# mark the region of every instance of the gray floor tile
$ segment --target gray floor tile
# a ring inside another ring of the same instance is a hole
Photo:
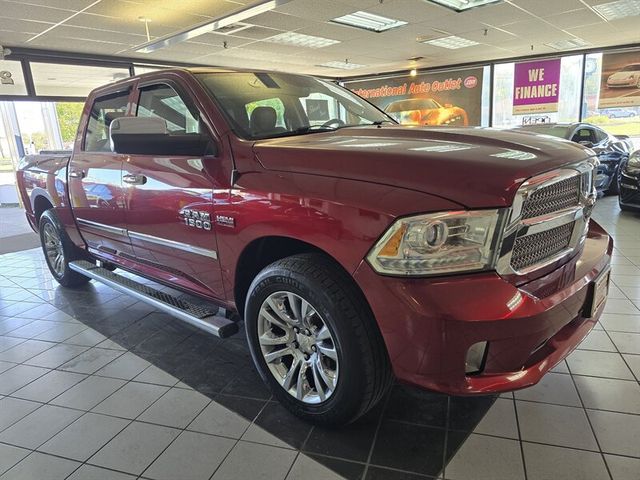
[[[130,382],[125,385],[91,410],[97,413],[100,413],[133,419],[140,415],[144,411],[167,391],[168,387],[159,386],[150,384],[145,384],[134,382]]]
[[[29,324],[33,322],[33,319],[19,318],[13,318],[5,317],[4,318],[0,310],[0,335],[9,335],[12,331]]]
[[[640,457],[640,416],[635,415],[593,410],[587,410],[590,419],[603,452],[607,453]]]
[[[518,437],[518,431],[515,413],[515,406],[513,400],[509,399],[499,398],[491,407],[484,417],[476,427],[473,433],[478,433],[517,439]]]
[[[34,452],[7,472],[0,478],[3,480],[53,480],[64,479],[81,465],[77,462],[35,452]]]
[[[609,298],[605,306],[604,313],[611,314],[619,314],[638,315],[640,314],[640,310],[635,306],[631,300],[625,299],[621,299]],[[629,268],[633,268],[637,269],[637,267],[627,267]],[[640,275],[637,277],[640,278]]]
[[[162,370],[154,365],[150,365],[150,366],[137,376],[133,379],[138,382],[150,383],[160,385],[171,386],[175,386],[179,380],[171,375]]]
[[[33,340],[28,340],[0,353],[0,360],[17,363],[21,363],[33,357],[54,346],[55,343]]]
[[[513,480],[524,479],[524,471],[519,443],[514,440],[498,438],[472,434],[468,438],[445,468],[445,477],[449,480]]]
[[[629,367],[637,380],[640,380],[640,355],[623,354],[623,357]]]
[[[53,370],[13,393],[12,396],[25,399],[46,403],[62,393],[85,378],[85,375],[69,372],[57,371]]]
[[[286,478],[286,480],[342,480],[345,478],[332,470],[326,467],[319,462],[301,453],[296,459],[289,473]]]
[[[619,411],[619,412],[640,414],[640,386],[637,382],[623,380],[575,376],[576,385],[577,385],[582,399],[586,408]]]
[[[11,368],[15,367],[16,365],[15,363],[0,361],[0,374]]]
[[[633,379],[633,375],[624,362],[620,354],[616,353],[576,350],[566,359],[572,375],[585,375],[623,379]]]
[[[609,338],[606,331],[602,330],[592,330],[587,337],[582,341],[578,347],[578,349],[585,350],[595,350],[602,351],[617,352],[615,347]]]
[[[214,400],[201,412],[187,428],[189,430],[234,438],[239,439],[251,423],[234,412],[222,406]]]
[[[613,480],[638,480],[640,476],[637,472],[640,472],[640,458],[634,458],[609,455],[605,455],[605,459],[611,473]]]
[[[30,450],[24,449],[17,447],[4,444],[0,444],[0,475],[1,475],[19,462],[24,458],[31,453]]]
[[[90,328],[89,328],[65,340],[64,343],[69,344],[91,347],[95,346],[104,341],[106,337],[98,332]]]
[[[208,480],[234,446],[235,440],[192,432],[184,431],[143,474],[146,477],[159,480],[174,480],[178,478],[182,480]]]
[[[522,440],[592,450],[597,450],[596,442],[583,409],[564,406],[518,401],[516,405]]]
[[[35,449],[75,420],[82,415],[82,412],[50,405],[44,405],[0,433],[0,441],[27,448]]]
[[[106,376],[128,380],[131,380],[150,366],[149,362],[130,352],[127,352],[96,372],[96,374]]]
[[[599,453],[545,445],[532,444],[525,442],[523,448],[528,480],[610,480],[602,455]]]
[[[55,342],[61,342],[78,334],[87,329],[86,325],[58,322],[50,322],[54,327],[34,337],[36,339]]]
[[[565,360],[564,362],[564,360],[559,363],[552,369],[551,370],[552,373],[559,373],[568,374],[570,373]]]
[[[19,344],[24,342],[26,340],[18,338],[2,336],[1,338],[0,336],[0,352],[3,352],[10,348],[11,348]]]
[[[640,333],[640,315],[632,315],[610,314],[603,314],[600,320],[600,322],[608,332],[615,331],[636,333]]]
[[[121,355],[123,352],[98,348],[91,348],[58,368],[81,373],[92,374]]]
[[[179,428],[186,428],[189,424],[203,409],[211,400],[198,392],[175,388],[167,392],[155,403],[144,412],[139,418],[139,420]]]
[[[97,345],[100,348],[115,350],[120,351],[125,351],[126,349],[124,348],[119,344],[115,342],[110,339],[105,339]]]
[[[90,376],[51,401],[52,404],[84,410],[90,410],[112,394],[126,383],[124,380]]]
[[[239,442],[233,449],[212,478],[212,480],[260,479],[271,480],[283,480],[286,476],[296,456],[295,451],[268,446],[243,442]]]
[[[259,443],[282,448],[293,448],[290,444],[284,441],[263,428],[254,423],[252,423],[242,436],[241,439],[245,441]]]
[[[40,403],[7,397],[0,399],[0,432],[14,423],[21,419],[41,406]]]
[[[50,371],[49,369],[24,365],[18,365],[0,374],[0,394],[8,395],[19,389]]]
[[[571,406],[581,406],[580,399],[570,375],[549,372],[541,379],[539,383],[531,387],[514,392],[516,400],[527,400]]]
[[[106,444],[130,423],[126,420],[97,414],[88,413],[78,419],[37,449],[40,451],[84,462]]]
[[[179,434],[180,430],[137,422],[133,422],[120,433],[97,453],[89,459],[88,463],[134,474],[139,475],[152,463]]]
[[[83,465],[65,480],[136,480],[135,476],[130,475],[89,465]]]
[[[28,324],[14,330],[7,334],[8,336],[21,338],[25,338],[29,339],[34,337],[53,328],[55,326],[53,323],[41,320],[34,320]]]
[[[621,353],[636,354],[640,354],[640,334],[635,333],[617,332],[608,332],[615,345]]]
[[[56,368],[58,367],[79,355],[87,349],[86,347],[62,344],[57,344],[51,348],[33,357],[25,362],[25,364],[50,368]]]

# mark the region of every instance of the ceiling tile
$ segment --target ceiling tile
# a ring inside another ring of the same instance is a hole
[[[582,26],[601,24],[605,23],[603,19],[594,13],[591,9],[585,8],[577,10],[543,18],[558,28],[563,29],[574,28]]]
[[[585,6],[579,0],[507,0],[512,4],[516,5],[521,8],[534,15],[541,17],[580,9]]]

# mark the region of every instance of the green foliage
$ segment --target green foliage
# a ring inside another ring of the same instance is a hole
[[[63,103],[56,103],[55,107],[61,133],[62,139],[64,143],[72,143],[75,139],[83,108],[83,104],[78,102],[65,102]]]

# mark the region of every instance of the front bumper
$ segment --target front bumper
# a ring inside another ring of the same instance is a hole
[[[621,205],[640,209],[640,174],[632,175],[625,170],[622,170],[620,178],[620,182],[619,201]]]
[[[568,263],[541,278],[516,287],[495,273],[487,273],[431,279],[415,279],[386,277],[376,274],[366,262],[362,263],[354,275],[369,301],[380,327],[396,375],[400,380],[425,388],[459,395],[492,393],[523,388],[537,383],[545,373],[567,356],[585,337],[598,321],[603,305],[592,318],[585,318],[586,306],[590,299],[590,283],[609,266],[613,242],[600,226],[591,221],[588,235],[580,252]],[[470,346],[481,341],[488,341],[487,355],[481,374],[465,375],[465,356]]]

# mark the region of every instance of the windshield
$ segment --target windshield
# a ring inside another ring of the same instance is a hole
[[[553,136],[566,139],[568,135],[569,130],[569,126],[549,125],[536,125],[532,126],[526,126],[520,127],[521,129],[533,132],[540,134]]]
[[[631,64],[626,66],[620,71],[640,71],[640,64]]]
[[[196,75],[220,106],[236,134],[245,139],[258,139],[333,130],[346,126],[379,124],[385,122],[395,123],[392,119],[364,100],[349,91],[330,82],[311,77],[279,73],[245,72],[204,73]]]
[[[403,100],[390,103],[385,109],[387,113],[408,111],[412,110],[435,109],[442,108],[439,104],[432,99],[428,98],[424,99],[415,99]]]

